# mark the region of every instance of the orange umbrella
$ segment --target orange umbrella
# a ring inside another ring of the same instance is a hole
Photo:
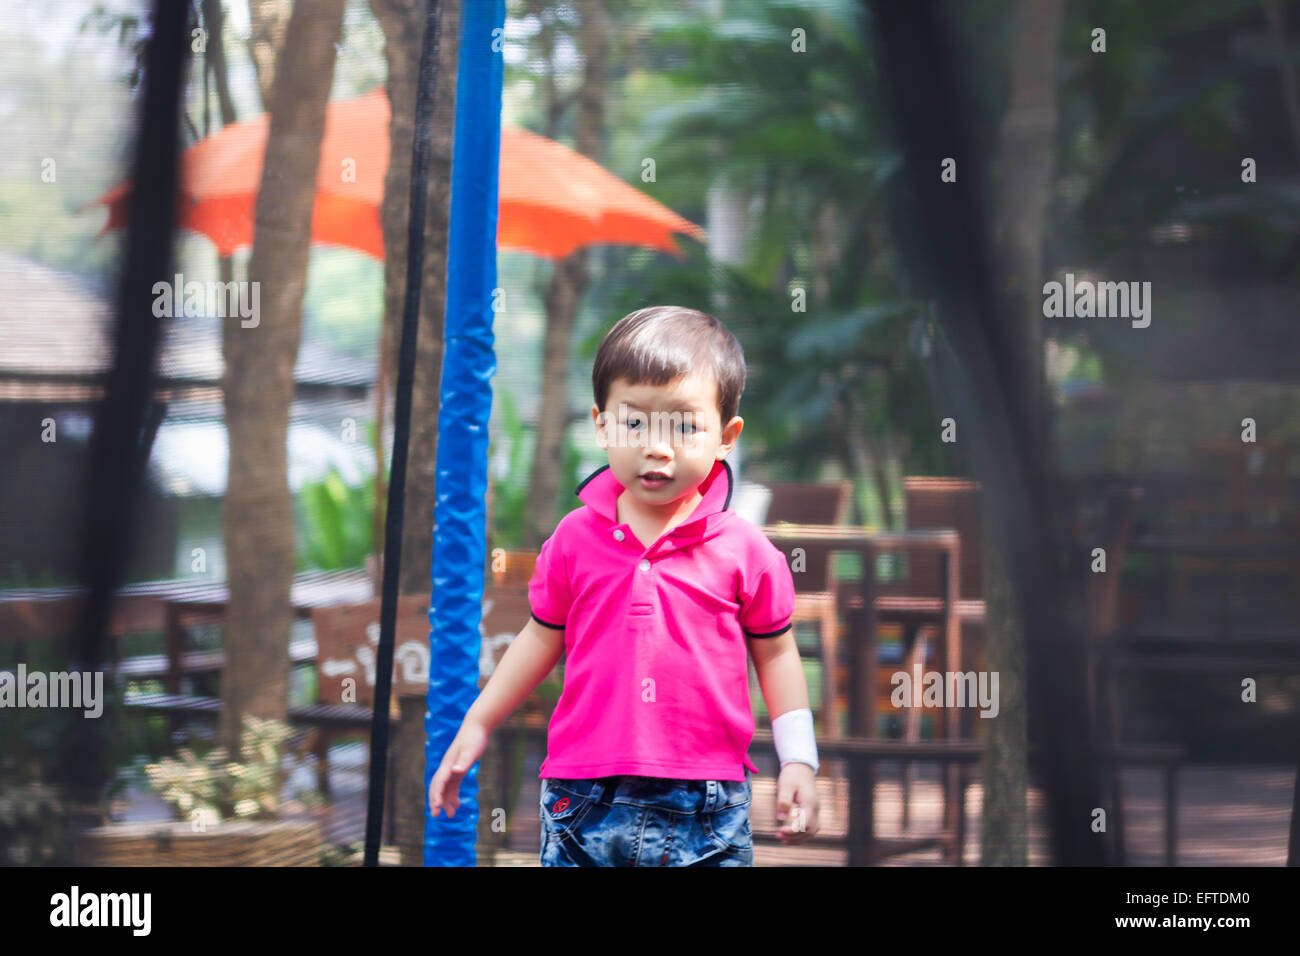
[[[521,129],[502,128],[500,161],[498,247],[559,258],[584,245],[602,243],[647,246],[680,256],[673,234],[682,233],[704,241],[705,231],[612,174],[593,161],[556,142]],[[312,239],[383,258],[383,238],[379,212],[389,156],[389,104],[382,88],[360,97],[331,103],[327,111],[312,226]],[[255,197],[260,186],[269,119],[265,113],[243,122],[230,124],[183,153],[180,227],[207,235],[222,256],[253,243]],[[125,182],[94,201],[109,208],[108,230],[126,225],[130,184]]]

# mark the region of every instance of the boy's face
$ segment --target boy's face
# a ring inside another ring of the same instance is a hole
[[[667,509],[690,497],[709,474],[715,462],[725,457],[736,444],[744,423],[738,415],[725,424],[720,421],[716,379],[707,371],[679,377],[664,385],[633,384],[621,378],[611,383],[605,410],[591,406],[599,444],[608,451],[611,470],[635,502],[652,510]]]

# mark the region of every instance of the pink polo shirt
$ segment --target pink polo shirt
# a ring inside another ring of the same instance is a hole
[[[543,545],[529,587],[531,610],[538,623],[565,630],[564,686],[548,728],[548,754],[539,771],[539,778],[591,778],[622,774],[680,779],[744,780],[744,769],[757,770],[746,753],[755,729],[749,692],[746,638],[775,637],[790,629],[796,592],[784,554],[755,526],[729,509],[734,478],[725,460],[717,462],[699,490],[703,498],[689,518],[646,546],[617,517],[616,500],[624,489],[607,465],[595,470],[575,491],[586,506],[566,514]]]

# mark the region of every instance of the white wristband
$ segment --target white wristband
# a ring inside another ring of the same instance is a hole
[[[813,713],[808,707],[785,712],[771,721],[774,743],[781,768],[791,762],[800,762],[810,765],[815,773],[819,767],[814,732]]]

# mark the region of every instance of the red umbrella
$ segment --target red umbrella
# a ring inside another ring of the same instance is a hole
[[[680,255],[673,233],[683,233],[703,242],[704,231],[586,157],[552,140],[521,129],[502,128],[500,163],[498,246],[555,259],[585,245],[602,243],[645,246]],[[383,238],[379,212],[389,156],[389,104],[382,88],[360,97],[331,103],[327,112],[312,226],[312,239],[383,258]],[[252,244],[255,206],[269,124],[267,113],[226,127],[187,150],[182,157],[181,227],[207,235],[222,256]],[[108,230],[126,225],[130,184],[125,182],[94,201],[109,207]]]

